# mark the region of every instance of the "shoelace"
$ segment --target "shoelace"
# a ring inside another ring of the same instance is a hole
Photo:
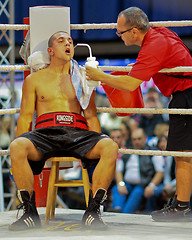
[[[106,222],[105,224],[101,217],[101,214],[100,209],[101,208],[97,209],[97,212],[99,220],[100,221],[105,225],[106,225]]]
[[[107,198],[107,197],[106,193],[103,197],[103,198],[100,203],[102,204]]]
[[[16,220],[17,219],[18,219],[19,212],[23,207],[23,215],[28,212],[30,208],[32,205],[30,202],[30,201],[26,203],[24,203],[24,202],[19,204],[17,207],[18,212],[17,210]]]
[[[17,207],[18,212],[17,210],[17,212],[16,219],[20,218],[18,217],[19,213],[19,212],[23,207],[23,213],[25,214],[27,211],[26,204],[22,203],[20,203]]]
[[[169,199],[167,204],[166,204],[162,210],[165,211],[172,211],[174,208],[175,207],[171,205],[173,205],[173,199],[171,199],[173,198]]]

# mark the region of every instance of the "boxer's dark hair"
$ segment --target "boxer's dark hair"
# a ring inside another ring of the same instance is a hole
[[[69,34],[68,32],[64,31],[58,31],[53,34],[51,36],[48,41],[48,47],[52,47],[53,46],[53,42],[55,38],[55,35],[61,32]]]

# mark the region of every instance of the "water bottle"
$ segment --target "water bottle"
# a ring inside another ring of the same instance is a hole
[[[97,68],[99,64],[99,63],[100,62],[96,61],[96,57],[93,57],[92,54],[91,47],[87,44],[82,43],[78,43],[75,47],[80,46],[84,46],[88,47],[89,51],[89,55],[91,56],[87,57],[87,62],[86,60],[85,66],[89,66],[95,68]],[[87,81],[87,86],[90,87],[96,87],[100,85],[102,83],[99,81],[89,80],[91,81]]]
[[[91,56],[87,58],[87,63],[86,61],[85,66],[89,66],[95,68],[97,68],[99,64],[99,63],[100,62],[96,61],[96,57],[91,57]],[[90,80],[91,81],[87,81],[87,85],[90,87],[95,87],[100,85],[101,83],[100,81],[96,81]]]

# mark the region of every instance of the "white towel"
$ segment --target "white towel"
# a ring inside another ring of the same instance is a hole
[[[95,87],[89,87],[88,88],[86,79],[85,70],[83,67],[79,67],[78,63],[73,58],[71,61],[71,67],[70,71],[71,75],[72,83],[76,92],[77,98],[82,108],[82,109],[86,109],[89,103],[90,99],[90,98]],[[41,51],[37,51],[32,54],[28,57],[27,62],[32,71],[37,71],[47,67],[50,63],[50,55],[47,53]]]
[[[35,70],[35,72],[44,68],[48,67],[50,63],[51,59],[50,60],[50,55],[48,53],[41,51],[37,51],[35,52],[28,57],[27,61],[29,66],[32,70],[34,72]]]
[[[30,55],[30,31],[28,31],[21,47],[19,53],[21,57],[25,62],[27,64],[28,64],[27,61],[27,60]]]

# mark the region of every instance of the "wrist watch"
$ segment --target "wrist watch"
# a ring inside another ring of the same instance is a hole
[[[123,181],[121,181],[117,184],[120,186],[125,186],[125,182]]]
[[[154,189],[158,187],[153,183],[151,181],[148,186],[150,186],[154,188]]]

